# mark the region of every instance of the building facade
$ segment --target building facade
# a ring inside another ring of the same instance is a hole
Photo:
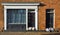
[[[9,31],[7,30],[12,31],[17,31],[15,30],[19,31],[32,30],[45,30],[47,28],[60,29],[60,11],[59,13],[60,9],[60,0],[0,0],[0,31],[5,30]]]

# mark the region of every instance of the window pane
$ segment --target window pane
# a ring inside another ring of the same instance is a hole
[[[47,9],[46,12],[49,13],[53,13],[53,9]]]
[[[7,26],[8,30],[15,31],[19,30],[17,31],[21,30],[19,31],[26,30],[26,9],[7,9]]]
[[[53,29],[53,15],[54,17],[53,13],[54,14],[52,9],[47,9],[46,12],[46,28],[48,28],[52,27]]]
[[[10,23],[15,23],[26,24],[26,10],[24,9],[11,9],[7,11],[9,11],[8,14],[8,18],[9,16],[8,21]]]
[[[29,12],[32,12],[33,11],[34,13],[35,9],[28,9]]]
[[[29,11],[28,16],[28,27],[35,27],[35,13],[30,13]]]
[[[28,27],[35,27],[35,9],[28,9]]]
[[[25,10],[21,10],[23,9],[19,10],[18,9],[19,18],[21,19],[18,19],[20,23],[25,24],[26,22],[26,14]]]
[[[51,13],[50,16],[50,26],[53,27],[53,13]]]

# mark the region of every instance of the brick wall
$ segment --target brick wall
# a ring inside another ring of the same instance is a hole
[[[38,15],[38,23],[39,25],[38,26],[39,30],[44,30],[46,25],[46,9],[51,8],[53,8],[55,11],[55,28],[60,28],[60,0],[0,0],[0,25],[1,31],[3,29],[4,23],[4,10],[2,5],[1,4],[3,2],[38,2],[41,3],[42,1],[45,6],[39,6]]]

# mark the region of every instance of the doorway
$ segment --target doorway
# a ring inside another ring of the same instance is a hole
[[[54,24],[54,9],[46,9],[46,28],[53,28]]]

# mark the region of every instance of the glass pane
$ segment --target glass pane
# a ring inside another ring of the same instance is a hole
[[[28,27],[35,27],[35,13],[30,13],[29,11],[28,16]]]
[[[35,9],[28,9],[28,30],[35,30]]]
[[[26,24],[26,10],[24,9],[11,9],[6,11],[8,11],[7,13],[8,15],[6,16],[10,17],[8,19],[8,23],[15,23]]]
[[[21,24],[25,24],[26,22],[26,14],[25,10],[18,10],[19,18],[20,19],[18,19]]]
[[[53,9],[47,9],[46,12],[49,13],[53,13]]]
[[[26,24],[17,24],[13,25],[15,24],[10,24],[9,26],[8,24],[8,29],[7,27],[8,31],[14,31],[12,32],[17,31],[25,31],[26,29]]]
[[[13,21],[13,19],[14,15],[12,10],[6,10],[8,11],[7,14],[7,19],[8,17],[7,21],[8,23],[12,23]]]
[[[33,12],[31,11],[35,12],[35,9],[28,9],[29,12]]]
[[[7,9],[7,26],[8,30],[15,31],[19,30],[22,31],[22,30],[26,30],[26,9]]]
[[[54,14],[52,9],[47,9],[46,12],[46,28],[48,28],[52,27],[53,29],[53,15],[54,17],[53,13]],[[52,13],[47,13],[50,12]]]
[[[53,27],[53,13],[51,13],[50,16],[50,27]]]

